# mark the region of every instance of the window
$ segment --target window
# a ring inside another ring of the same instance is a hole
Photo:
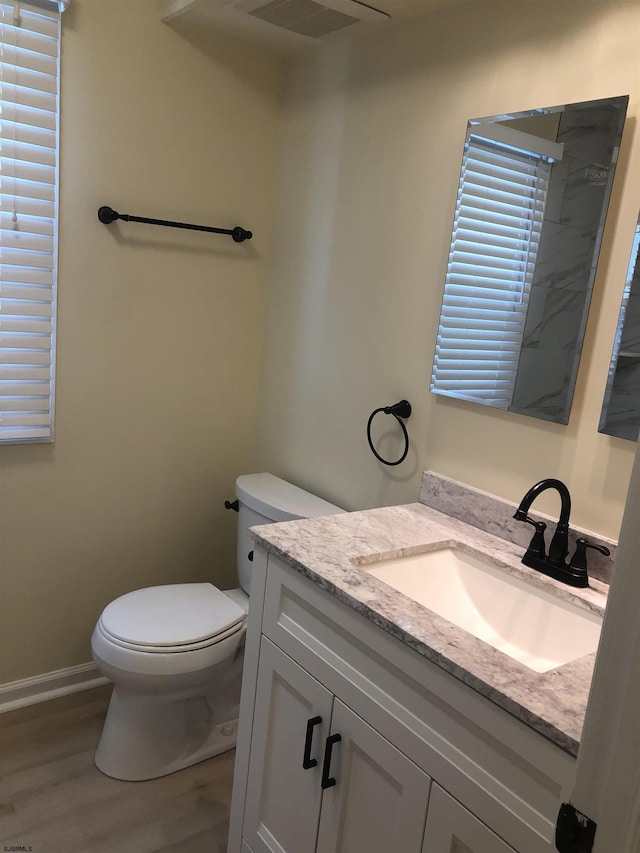
[[[500,141],[508,132],[500,126],[487,138],[488,127],[470,131],[466,142],[458,194],[431,385],[431,391],[507,409],[512,399],[544,212],[550,169],[549,158]]]
[[[4,2],[0,1],[0,442],[48,441],[53,439],[53,398],[57,248],[59,76],[60,13],[64,4],[47,0]]]

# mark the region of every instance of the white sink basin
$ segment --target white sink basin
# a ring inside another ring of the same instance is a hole
[[[421,553],[357,565],[363,570],[535,671],[546,672],[596,650],[601,628],[601,617],[570,602],[557,597],[493,565],[478,552],[470,553],[451,543]]]

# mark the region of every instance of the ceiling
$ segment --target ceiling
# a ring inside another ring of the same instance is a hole
[[[262,45],[284,55],[296,53],[309,48],[310,43],[320,44],[321,40],[304,38],[280,26],[272,26],[246,12],[259,4],[251,0],[159,0],[159,7],[163,21],[174,25],[182,23],[202,29],[231,34]],[[362,5],[387,13],[392,21],[404,20],[421,17],[442,9],[458,7],[468,3],[479,4],[487,0],[354,0]],[[514,3],[534,2],[541,6],[566,2],[570,0],[509,0]],[[579,0],[586,5],[605,4],[611,0]]]
[[[461,5],[468,2],[477,3],[483,0],[355,0],[384,12],[394,19],[403,19],[419,17],[439,9]],[[599,4],[603,5],[609,0],[582,0],[583,3],[593,5]],[[556,4],[564,0],[538,0],[538,2]]]
[[[368,5],[381,11],[386,13],[394,19],[402,19],[419,17],[439,9],[459,5],[468,2],[477,2],[477,0],[369,0],[363,5]],[[358,2],[364,2],[364,0],[355,0]]]

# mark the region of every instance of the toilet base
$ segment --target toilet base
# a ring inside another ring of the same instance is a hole
[[[109,777],[124,781],[144,781],[168,775],[234,748],[237,740],[237,718],[220,724],[209,730],[205,740],[191,749],[181,750],[181,754],[169,759],[160,744],[147,737],[142,744],[139,740],[132,744],[124,734],[121,726],[117,732],[116,739],[110,738],[106,725],[95,755],[95,764],[100,771]]]
[[[118,685],[114,687],[102,734],[95,756],[95,764],[103,774],[124,781],[144,781],[167,775],[234,748],[236,744],[240,691],[241,655],[233,667],[234,673],[223,686],[217,684],[214,694],[186,698],[182,695],[167,697]]]

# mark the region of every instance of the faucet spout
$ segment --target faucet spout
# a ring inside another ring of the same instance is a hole
[[[562,481],[552,478],[546,478],[537,483],[529,489],[522,499],[514,517],[523,520],[523,516],[526,515],[535,499],[544,491],[553,488],[559,492],[561,499],[561,510],[559,522],[568,524],[571,510],[571,499],[569,491],[567,487]]]
[[[529,510],[532,504],[541,493],[549,489],[555,489],[559,493],[561,500],[561,509],[557,526],[549,547],[548,561],[555,565],[563,565],[569,549],[568,544],[569,521],[571,509],[571,498],[568,488],[562,481],[552,478],[547,478],[538,482],[527,491],[513,517],[518,520],[525,521]]]

